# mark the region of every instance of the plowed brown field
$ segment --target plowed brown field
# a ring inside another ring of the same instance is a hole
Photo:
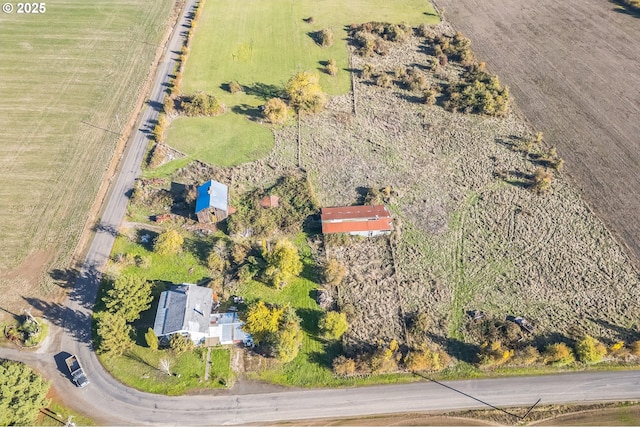
[[[519,107],[534,128],[544,132],[546,141],[558,147],[559,155],[567,161],[565,169],[583,192],[589,204],[630,249],[630,254],[637,264],[640,259],[640,110],[640,19],[617,8],[615,4],[605,0],[584,0],[567,2],[546,0],[532,2],[524,0],[437,0],[438,7],[445,9],[445,18],[472,40],[474,53],[509,86]]]

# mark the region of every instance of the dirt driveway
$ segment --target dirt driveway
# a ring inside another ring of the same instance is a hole
[[[445,9],[445,18],[472,40],[472,47],[479,58],[509,86],[518,105],[534,129],[543,131],[548,144],[557,146],[559,155],[567,161],[565,169],[583,192],[589,204],[630,250],[630,256],[640,263],[640,73],[640,18],[617,10],[615,4],[606,0],[585,0],[566,2],[551,0],[530,1],[526,0],[437,0],[438,7]]]

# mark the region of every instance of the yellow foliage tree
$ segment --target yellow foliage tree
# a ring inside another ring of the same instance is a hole
[[[254,341],[257,345],[267,336],[278,331],[284,310],[284,308],[272,307],[268,307],[263,301],[259,301],[251,306],[247,312],[244,330],[252,335]]]
[[[285,91],[288,97],[290,103],[298,112],[303,111],[317,113],[323,109],[327,102],[327,98],[322,89],[319,83],[319,76],[313,72],[304,71],[297,74],[290,79],[286,86]]]
[[[512,358],[514,354],[514,350],[504,347],[500,341],[495,341],[488,343],[484,343],[481,347],[481,351],[479,355],[480,365],[487,367],[498,366],[504,364]]]
[[[547,346],[544,353],[544,359],[546,364],[564,365],[572,363],[575,361],[575,356],[571,349],[564,343],[555,343]]]
[[[154,247],[155,252],[161,255],[170,255],[179,253],[182,249],[182,246],[184,242],[184,239],[180,233],[176,230],[171,229],[163,232],[157,238],[155,242]]]
[[[422,346],[421,348],[410,352],[404,359],[404,363],[406,368],[411,371],[438,371],[444,369],[449,365],[451,360],[449,355],[440,349],[431,349],[426,346]]]
[[[276,287],[283,287],[293,277],[298,275],[302,270],[303,266],[296,246],[287,239],[277,241],[273,250],[263,249],[263,257],[267,264],[264,274],[269,281]]]
[[[595,363],[599,362],[603,359],[607,352],[606,346],[594,338],[588,335],[586,335],[583,339],[578,342],[575,347],[576,354],[578,358],[581,362],[588,363]]]
[[[328,312],[320,319],[318,326],[322,332],[323,337],[329,340],[337,340],[348,330],[348,324],[346,314],[339,312],[334,311]]]

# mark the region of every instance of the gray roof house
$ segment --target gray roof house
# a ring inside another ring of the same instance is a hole
[[[190,336],[194,343],[199,343],[208,335],[213,295],[212,289],[191,284],[173,285],[170,290],[162,292],[154,324],[154,332],[159,338],[168,337],[172,334],[179,333]]]
[[[166,340],[173,334],[178,333],[189,336],[196,345],[204,344],[208,346],[251,342],[251,337],[242,330],[243,322],[238,319],[236,312],[224,313],[212,313],[213,289],[190,284],[173,285],[170,290],[162,292],[157,310],[153,331],[159,339]]]
[[[197,189],[197,195],[195,212],[200,223],[208,223],[212,222],[212,217],[218,222],[223,220],[229,215],[228,196],[228,186],[214,180],[210,180],[201,185]]]

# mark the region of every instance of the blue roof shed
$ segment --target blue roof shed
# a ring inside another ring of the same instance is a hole
[[[196,214],[206,209],[213,208],[222,211],[226,214],[228,211],[228,186],[213,180],[210,180],[198,187],[197,192],[198,193],[195,212]]]

